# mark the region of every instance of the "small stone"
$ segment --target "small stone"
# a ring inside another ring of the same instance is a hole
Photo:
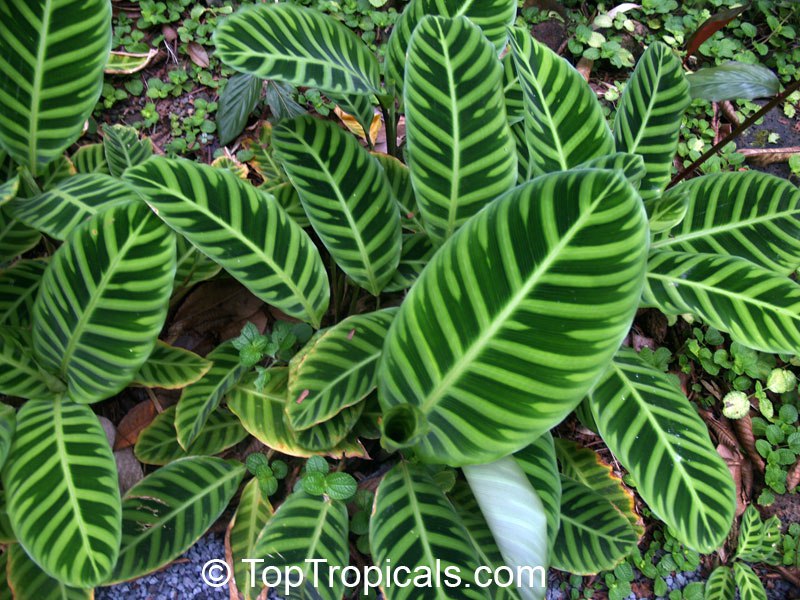
[[[101,416],[97,416],[100,423],[103,428],[110,447],[113,448],[115,442],[116,436],[116,429],[112,422],[108,419]]]

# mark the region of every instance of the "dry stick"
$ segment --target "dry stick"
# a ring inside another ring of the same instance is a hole
[[[669,189],[687,177],[730,141],[738,136],[797,89],[800,88],[800,78],[790,84],[780,93],[767,102],[761,109],[749,117],[684,170],[676,175],[671,181],[667,187]]]

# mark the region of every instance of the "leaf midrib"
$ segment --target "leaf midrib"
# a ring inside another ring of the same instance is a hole
[[[28,148],[29,154],[28,158],[30,169],[35,177],[38,173],[38,168],[36,155],[38,130],[39,107],[43,77],[43,69],[48,46],[46,42],[50,31],[50,25],[52,5],[52,0],[46,0],[43,10],[42,24],[40,30],[40,42],[37,49],[36,63],[34,69],[34,79],[31,92],[30,137]]]

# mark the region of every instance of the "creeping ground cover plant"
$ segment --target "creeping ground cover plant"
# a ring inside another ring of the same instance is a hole
[[[668,188],[681,120],[691,98],[681,61],[667,46],[654,42],[640,57],[609,128],[595,93],[570,63],[514,25],[517,1],[410,0],[388,40],[384,64],[343,23],[312,9],[281,2],[248,6],[221,20],[214,34],[216,56],[243,77],[317,89],[353,114],[384,114],[388,154],[377,153],[337,124],[307,114],[281,120],[260,134],[264,183],[257,187],[232,169],[155,155],[151,143],[126,126],[106,127],[90,166],[66,156],[102,91],[102,72],[110,49],[110,0],[0,0],[0,393],[8,397],[0,409],[1,527],[8,590],[17,598],[90,598],[94,587],[133,579],[163,567],[188,549],[230,506],[235,509],[226,537],[234,594],[256,599],[263,586],[241,559],[297,570],[307,578],[291,597],[340,599],[351,581],[311,586],[312,558],[343,569],[356,551],[376,565],[404,566],[418,576],[447,566],[459,570],[461,584],[445,592],[430,585],[381,586],[385,598],[543,598],[543,581],[528,578],[510,587],[476,585],[476,567],[552,567],[579,575],[612,569],[630,554],[644,532],[631,495],[596,452],[551,433],[574,410],[599,435],[649,508],[684,546],[706,554],[717,549],[729,535],[736,505],[733,480],[697,412],[675,381],[623,343],[640,307],[696,317],[748,348],[791,356],[800,353],[800,286],[789,277],[800,265],[800,191],[778,177],[746,171],[702,176]],[[281,316],[265,330],[252,323],[204,357],[159,339],[172,305],[189,287],[223,271]],[[140,432],[134,454],[152,469],[122,494],[114,455],[92,407],[129,387],[177,389],[180,398]],[[241,461],[217,456],[252,438],[267,448]],[[371,460],[377,476],[353,478],[347,462]],[[396,144],[402,116],[406,143]]]

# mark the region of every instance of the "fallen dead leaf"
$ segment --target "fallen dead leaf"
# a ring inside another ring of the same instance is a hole
[[[187,49],[189,56],[194,63],[202,68],[207,68],[210,64],[208,55],[205,49],[198,42],[188,42]]]
[[[156,409],[152,401],[148,400],[140,402],[130,409],[120,422],[117,429],[117,435],[114,450],[121,450],[135,445],[141,431],[149,425],[154,419],[157,413]]]

